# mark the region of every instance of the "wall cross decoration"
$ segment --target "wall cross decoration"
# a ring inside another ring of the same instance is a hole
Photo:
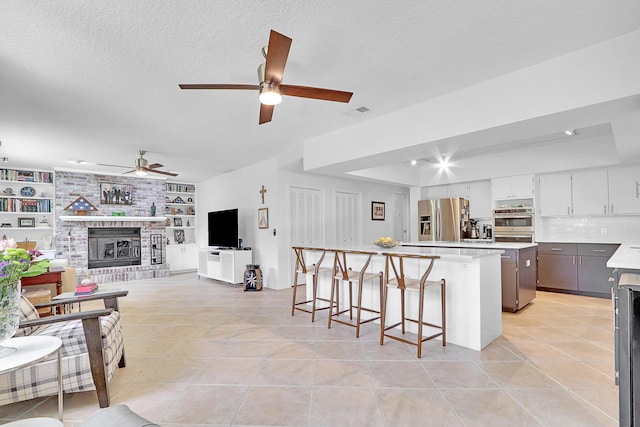
[[[267,190],[263,184],[259,192],[261,194],[262,204],[264,204],[264,200],[265,194],[267,191]]]

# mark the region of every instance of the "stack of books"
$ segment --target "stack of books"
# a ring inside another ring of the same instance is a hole
[[[81,295],[89,295],[97,291],[99,286],[95,283],[84,283],[76,286],[75,290],[75,294],[76,296]]]

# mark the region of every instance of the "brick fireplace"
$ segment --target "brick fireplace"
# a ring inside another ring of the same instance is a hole
[[[161,235],[160,242],[166,242],[166,234],[164,217],[150,217],[151,204],[155,204],[158,212],[164,212],[164,180],[117,175],[104,175],[65,171],[56,171],[55,189],[56,193],[56,229],[55,241],[56,257],[69,259],[70,266],[75,267],[77,280],[81,280],[88,272],[97,283],[106,283],[169,276],[169,271],[167,263],[151,264],[151,236]],[[99,266],[89,269],[89,229],[139,229],[139,265],[111,266]],[[124,205],[100,204],[100,184],[105,182],[121,185],[128,184],[132,186],[132,205]],[[63,210],[70,203],[79,196],[83,196],[98,208],[98,212],[91,212],[86,216],[82,217]],[[163,244],[162,253],[162,260],[166,260],[166,249]],[[113,212],[124,212],[124,216],[112,216]]]

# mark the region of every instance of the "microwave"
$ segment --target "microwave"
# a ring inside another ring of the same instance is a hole
[[[533,242],[534,228],[534,213],[532,207],[513,207],[511,208],[502,208],[494,210],[494,239],[498,242]]]

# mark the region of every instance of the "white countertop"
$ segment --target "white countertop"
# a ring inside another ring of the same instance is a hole
[[[373,252],[379,255],[388,252],[403,254],[417,254],[439,256],[442,260],[469,261],[480,258],[494,256],[498,256],[504,252],[498,248],[477,249],[470,247],[461,247],[457,248],[451,247],[425,246],[417,247],[397,246],[393,248],[382,248],[372,244],[370,245],[343,247],[339,246],[335,247],[318,247],[319,250],[333,250],[337,249]]]
[[[421,241],[417,242],[412,242],[402,243],[403,246],[438,247],[480,249],[522,249],[532,247],[536,247],[538,243],[522,243],[500,242],[486,242],[482,241],[476,242],[463,241],[459,242],[441,241]]]
[[[635,269],[640,270],[640,243],[636,243],[634,244],[622,244],[611,257],[607,262],[607,267],[612,268]]]

